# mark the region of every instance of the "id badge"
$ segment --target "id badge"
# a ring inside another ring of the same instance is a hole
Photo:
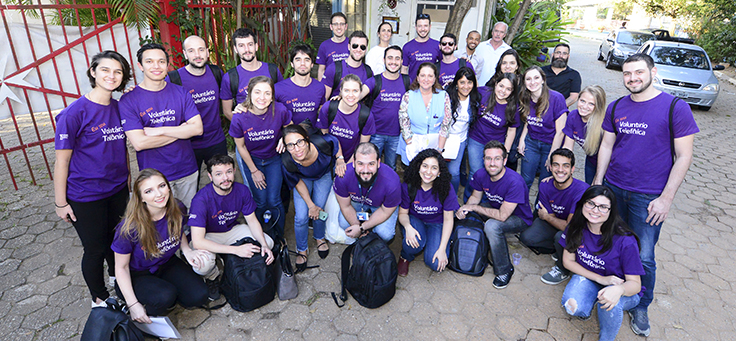
[[[357,212],[357,217],[359,221],[363,222],[368,221],[370,217],[370,213],[366,212]]]

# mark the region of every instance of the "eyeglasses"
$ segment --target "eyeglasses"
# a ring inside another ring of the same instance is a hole
[[[341,27],[347,25],[347,23],[345,22],[340,22],[336,23],[332,23],[329,25]]]
[[[597,209],[600,213],[606,213],[610,212],[611,207],[607,205],[599,205],[595,204],[592,200],[589,200],[585,202],[584,207],[592,211],[593,209]]]
[[[367,47],[366,45],[352,44],[352,49],[357,49],[359,46],[361,50],[365,51]]]
[[[307,143],[306,139],[300,139],[293,143],[288,143],[286,144],[286,148],[288,151],[292,151],[296,148],[295,147],[303,148],[306,144]]]
[[[454,46],[455,44],[455,42],[441,42],[441,44],[440,42],[441,46]]]

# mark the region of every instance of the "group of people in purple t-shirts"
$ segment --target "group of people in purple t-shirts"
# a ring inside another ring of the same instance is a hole
[[[623,81],[630,94],[607,105],[605,91],[597,84],[580,89],[579,74],[567,66],[571,47],[563,43],[555,47],[551,66],[522,69],[519,55],[502,41],[507,25],[498,22],[488,43],[471,31],[466,49],[458,55],[456,36],[445,33],[439,41],[429,38],[431,22],[428,14],[419,14],[415,20],[417,37],[402,47],[390,44],[391,24],[379,25],[380,43],[369,51],[366,33],[358,30],[346,37],[347,16],[336,12],[331,18],[332,38],[322,43],[316,56],[310,45],[294,44],[288,52],[294,75],[285,80],[274,64],[257,61],[257,35],[247,27],[236,30],[231,40],[241,64],[226,72],[209,63],[206,41],[193,35],[182,43],[188,66],[168,72],[168,54],[162,45],[146,44],[137,51],[137,65],[144,79],[116,101],[111,94],[124,89],[132,74],[128,61],[114,50],[94,55],[87,73],[93,89],[56,116],[55,206],[57,215],[74,226],[83,244],[82,272],[92,297],[92,307],[104,306],[109,294],[104,278],[104,262],[114,291],[125,300],[135,321],[150,322],[149,316],[166,314],[175,304],[195,308],[219,297],[217,254],[233,254],[248,258],[259,252],[271,264],[274,239],[283,237],[286,218],[284,188],[293,203],[297,272],[307,268],[310,225],[319,256],[323,259],[328,255],[325,206],[332,191],[340,208],[338,223],[348,237],[357,238],[372,230],[388,243],[394,240],[397,222],[403,235],[397,272],[405,277],[414,258],[423,252],[425,264],[437,272],[447,268],[453,224],[471,212],[481,214],[490,248],[494,288],[506,288],[515,273],[505,237],[512,234],[536,253],[551,254],[556,265],[540,279],[555,286],[571,277],[560,302],[568,314],[587,320],[596,306],[602,340],[614,340],[628,311],[632,330],[639,335],[649,335],[648,306],[652,302],[656,268],[654,250],[661,226],[692,159],[693,137],[699,131],[688,104],[652,87],[657,70],[649,56],[636,53],[623,63]],[[576,143],[586,153],[585,182],[574,178]],[[236,144],[235,159],[228,156],[221,116],[229,120],[229,134]],[[126,142],[134,147],[140,172],[131,180]],[[199,169],[204,162],[211,184],[199,185]],[[538,196],[531,202],[528,194],[538,174]],[[403,165],[403,181],[397,173],[397,158]],[[309,76],[316,60],[319,79]],[[255,242],[232,245],[247,236]],[[235,182],[235,170],[240,172],[244,183]],[[180,250],[187,263],[174,254]]]

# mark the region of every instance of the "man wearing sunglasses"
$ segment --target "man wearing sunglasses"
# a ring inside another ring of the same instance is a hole
[[[319,47],[316,62],[318,69],[317,79],[322,79],[327,66],[334,64],[335,62],[347,59],[349,55],[348,41],[345,36],[348,27],[346,15],[341,12],[332,13],[330,20],[330,28],[333,34],[333,37],[321,43]]]
[[[340,83],[343,77],[349,74],[354,74],[360,78],[363,83],[369,78],[373,77],[373,73],[370,67],[364,63],[364,59],[368,45],[368,39],[366,35],[363,31],[358,30],[353,32],[349,38],[349,57],[345,60],[336,62],[327,67],[321,79],[326,88],[326,99],[333,98],[339,94]]]
[[[442,56],[442,60],[437,65],[439,73],[439,83],[444,88],[454,80],[456,72],[462,67],[466,66],[473,69],[472,64],[463,59],[459,59],[454,54],[455,49],[456,51],[457,39],[453,33],[445,33],[441,38],[439,44]]]
[[[429,14],[418,14],[416,18],[415,25],[417,36],[416,38],[406,43],[403,48],[403,60],[402,73],[409,75],[412,82],[416,77],[419,65],[425,62],[437,63],[440,59],[441,54],[438,41],[430,38],[429,34],[431,27],[431,20]]]
[[[508,29],[508,25],[503,22],[497,22],[493,27],[492,34],[492,38],[487,41],[480,43],[477,48],[475,53],[479,53],[482,57],[484,61],[483,67],[478,79],[478,84],[482,85],[486,84],[495,73],[497,64],[502,53],[511,48],[509,45],[504,42]]]

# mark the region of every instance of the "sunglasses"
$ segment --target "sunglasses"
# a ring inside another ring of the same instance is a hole
[[[422,19],[430,19],[430,15],[428,14],[418,14],[417,16],[417,20]]]
[[[441,44],[440,42],[441,46],[454,46],[455,44],[455,42],[441,42]]]
[[[360,47],[360,49],[365,51],[367,47],[366,45],[352,44],[352,49],[356,49]]]

